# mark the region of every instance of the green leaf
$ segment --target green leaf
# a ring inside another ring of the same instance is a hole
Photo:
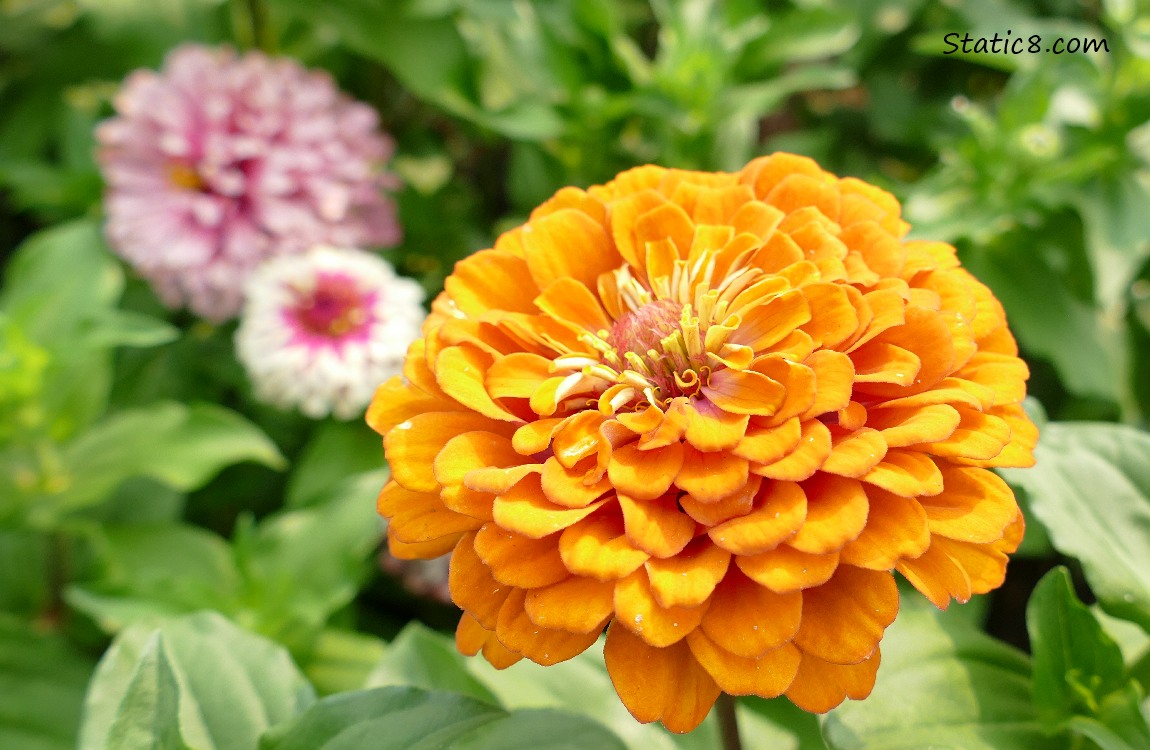
[[[373,669],[386,652],[387,646],[382,640],[364,633],[327,627],[320,633],[302,665],[305,674],[321,695],[325,695],[359,689],[368,686],[368,679]]]
[[[109,310],[93,322],[94,329],[87,342],[93,346],[123,346],[150,347],[173,341],[179,337],[179,329],[162,320],[136,312],[121,310]]]
[[[375,509],[374,499],[385,480],[381,470],[353,477],[332,489],[332,498],[320,505],[273,515],[252,531],[238,530],[235,544],[235,552],[245,583],[245,603],[259,613],[260,631],[298,647],[315,635],[331,614],[354,598],[366,573],[366,564],[382,537],[383,525]]]
[[[378,750],[431,750],[448,747],[461,750],[580,750],[587,748],[622,750],[623,744],[603,727],[584,718],[553,710],[538,710],[509,713],[493,705],[454,693],[427,691],[411,687],[383,687],[331,696],[322,700],[292,722],[270,729],[260,741],[260,750],[357,750],[368,747]]]
[[[248,460],[279,468],[284,461],[275,444],[254,425],[236,413],[215,405],[162,402],[148,407],[124,411],[107,418],[64,447],[62,457],[67,474],[59,480],[67,486],[60,492],[44,498],[32,510],[33,518],[43,521],[61,512],[75,510],[99,503],[126,479],[138,476],[151,477],[180,490],[187,491],[202,485],[224,467]]]
[[[98,555],[105,568],[104,574],[95,581],[75,584],[66,591],[67,602],[95,619],[105,631],[113,633],[138,620],[183,614],[203,609],[234,611],[239,591],[239,575],[229,546],[221,537],[200,528],[182,524],[141,524],[128,526],[104,526],[95,531],[94,541]]]
[[[864,701],[846,703],[829,713],[824,722],[824,736],[829,746],[837,750],[861,749],[908,750],[927,747],[960,750],[1036,750],[1063,747],[1048,737],[1030,699],[1031,668],[1023,654],[959,620],[943,619],[925,604],[906,604],[882,640],[882,662],[873,693]]]
[[[493,703],[499,702],[494,693],[468,671],[468,660],[458,652],[453,642],[418,622],[410,622],[388,647],[369,675],[366,685],[372,687],[407,685],[428,689],[448,690]]]
[[[260,739],[259,750],[357,750],[368,747],[378,750],[415,750],[447,747],[471,730],[507,714],[491,704],[453,693],[433,693],[414,688],[386,687],[335,695],[323,699],[291,722],[271,729]]]
[[[329,420],[318,425],[305,449],[293,465],[293,471],[288,483],[286,502],[287,507],[303,507],[319,502],[350,476],[377,469],[383,464],[384,456],[379,436],[362,421],[344,422]]]
[[[1150,631],[1150,435],[1128,426],[1098,423],[1050,423],[1042,434],[1036,453],[1038,467],[1031,470],[1003,470],[1004,477],[1027,490],[1033,511],[1049,532],[1057,550],[1079,559],[1091,588],[1108,614],[1133,621]]]
[[[69,750],[75,746],[84,692],[94,665],[89,658],[77,652],[62,637],[36,631],[27,625],[5,615],[0,615],[0,701],[0,747],[24,750]],[[10,568],[4,567],[6,576]]]
[[[584,750],[588,748],[599,750],[625,750],[623,743],[599,724],[561,711],[550,709],[514,711],[510,716],[492,721],[467,733],[452,744],[452,750]]]
[[[314,691],[284,650],[276,644],[241,629],[215,612],[203,612],[168,621],[156,628],[140,624],[123,630],[102,658],[88,690],[79,746],[81,750],[121,750],[134,747],[192,747],[202,750],[254,747],[260,734],[269,727],[290,719],[314,702]],[[143,744],[123,744],[138,737]],[[161,744],[146,744],[151,736]]]
[[[1065,568],[1057,568],[1043,577],[1032,594],[1027,607],[1027,622],[1033,657],[1033,693],[1036,707],[1045,721],[1057,722],[1070,713],[1094,714],[1098,711],[1100,698],[1123,687],[1125,681],[1123,657],[1117,645],[1102,629],[1089,610],[1075,595],[1069,574]]]

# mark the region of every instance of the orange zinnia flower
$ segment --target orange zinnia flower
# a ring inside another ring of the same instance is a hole
[[[879,641],[898,611],[896,569],[939,608],[997,587],[1022,536],[1023,520],[1010,488],[986,467],[1031,465],[1038,432],[1020,407],[1028,374],[993,293],[961,268],[949,244],[902,240],[908,228],[892,195],[853,178],[836,179],[807,158],[779,153],[755,160],[736,175],[637,167],[604,186],[563,189],[494,245],[459,263],[407,357],[404,374],[379,387],[366,418],[383,438],[393,477],[378,498],[394,556],[423,559],[452,552],[449,589],[464,612],[457,631],[458,648],[503,668],[523,657],[547,666],[583,652],[606,628],[605,661],[618,694],[635,718],[685,733],[698,725],[720,693],[786,697],[814,713],[870,693],[879,663]]]

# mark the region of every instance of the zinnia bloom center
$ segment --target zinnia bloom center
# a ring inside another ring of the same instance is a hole
[[[699,377],[683,344],[680,324],[684,309],[683,305],[673,299],[658,299],[643,305],[637,309],[625,312],[612,325],[606,341],[614,347],[633,369],[645,376],[659,389],[661,397],[665,399],[681,395],[689,395],[698,389]]]
[[[368,310],[369,302],[357,287],[354,280],[346,276],[319,276],[313,291],[301,293],[299,303],[290,311],[297,323],[305,330],[314,335],[333,338],[343,337],[361,328],[368,320]]]
[[[205,188],[205,183],[195,169],[185,164],[178,163],[174,163],[168,166],[168,177],[171,184],[176,187],[192,191],[201,191]]]

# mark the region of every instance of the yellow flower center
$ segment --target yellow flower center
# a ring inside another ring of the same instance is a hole
[[[195,169],[185,164],[177,163],[173,163],[168,166],[168,179],[173,186],[193,191],[199,191],[203,189],[205,185],[203,181]]]

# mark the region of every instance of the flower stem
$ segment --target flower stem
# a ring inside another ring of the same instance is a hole
[[[736,712],[736,698],[724,692],[720,694],[716,702],[716,710],[719,723],[723,750],[743,750],[739,734]]]
[[[275,54],[275,41],[269,21],[267,7],[264,0],[233,0],[232,7],[233,27],[236,39],[242,47],[250,49],[257,48],[269,54]]]

